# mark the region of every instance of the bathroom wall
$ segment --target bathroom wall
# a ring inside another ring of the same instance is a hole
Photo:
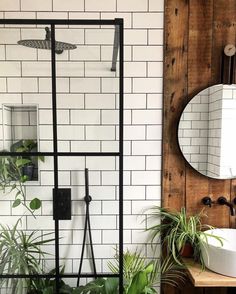
[[[235,198],[236,184],[235,180],[213,180],[201,175],[186,164],[177,146],[176,130],[179,118],[182,111],[191,98],[203,89],[209,86],[220,82],[220,63],[222,50],[226,44],[235,44],[236,28],[236,1],[232,0],[222,1],[224,0],[193,0],[189,1],[175,0],[166,1],[165,14],[165,49],[164,70],[164,86],[163,156],[164,160],[163,165],[163,196],[162,200],[163,206],[179,209],[182,207],[186,207],[188,213],[191,214],[201,211],[203,207],[201,200],[203,197],[208,195],[214,200],[223,195],[229,200]],[[228,208],[215,205],[205,210],[208,215],[206,222],[212,225],[223,227],[235,227],[235,217],[230,217]],[[165,289],[164,293],[223,293],[228,289],[214,288],[193,288],[190,284],[186,288],[179,291],[170,288]]]
[[[0,4],[0,18],[95,19],[124,18],[125,34],[124,38],[125,48],[125,117],[124,200],[125,215],[124,220],[125,247],[134,248],[142,248],[148,257],[153,255],[150,245],[146,245],[147,235],[144,231],[149,222],[145,208],[155,205],[160,205],[161,193],[161,155],[162,121],[163,29],[164,0],[159,1],[151,0],[104,0],[100,1],[90,0],[65,1],[61,0],[45,0],[41,1],[19,0],[10,1],[2,0]],[[109,70],[114,30],[110,27],[111,34],[99,35],[100,28],[84,31],[82,37],[79,30],[73,33],[71,28],[60,27],[56,32],[57,39],[78,43],[80,50],[78,55],[73,52],[58,56],[58,71],[61,75],[57,82],[59,94],[58,99],[59,138],[61,151],[108,151],[116,147],[115,136],[116,128],[108,125],[116,124],[117,87],[108,79],[116,77]],[[106,271],[107,260],[114,254],[113,246],[117,243],[117,165],[113,159],[103,158],[102,162],[98,159],[88,159],[62,158],[59,162],[59,184],[64,187],[72,186],[72,193],[80,196],[73,199],[74,222],[61,222],[62,233],[62,259],[67,259],[67,271],[77,271],[82,238],[82,232],[84,213],[82,198],[84,194],[83,177],[83,168],[87,165],[91,171],[91,194],[96,200],[91,208],[92,224],[94,229],[95,249],[99,270]],[[15,45],[18,38],[44,38],[43,27],[31,28],[0,28],[0,75],[0,103],[34,103],[39,105],[39,135],[41,151],[51,151],[51,145],[50,78],[50,56],[49,52],[21,47]],[[52,178],[53,160],[47,157],[44,163],[40,163],[40,183],[27,184],[27,195],[43,195],[44,204],[40,214],[40,223],[30,217],[23,224],[26,229],[38,229],[53,230],[52,211],[50,201],[52,194],[53,176]],[[21,210],[11,208],[8,201],[4,201],[4,217],[0,216],[0,222],[12,222],[12,215],[20,215]],[[95,77],[104,78],[102,91]],[[73,132],[73,124],[81,128],[79,132]],[[91,136],[97,136],[98,140],[90,140],[89,133],[91,129]],[[89,270],[89,263],[87,259],[85,270]],[[99,61],[103,61],[103,68],[99,67]],[[82,45],[88,45],[90,50],[86,50]],[[78,142],[72,142],[72,137]]]

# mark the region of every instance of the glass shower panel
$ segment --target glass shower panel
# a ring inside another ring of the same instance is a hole
[[[72,50],[65,50],[60,54],[56,54],[57,93],[58,143],[58,152],[118,152],[119,130],[118,132],[119,117],[119,59],[116,63],[117,66],[116,71],[111,71],[113,54],[114,50],[115,26],[104,26],[102,27],[90,25],[78,27],[80,26],[65,28],[56,28],[55,35],[56,40],[70,43],[77,47]]]
[[[33,150],[44,152],[53,150],[52,143],[53,139],[52,130],[52,93],[51,64],[51,50],[33,48],[27,46],[34,46],[36,42],[45,39],[45,28],[41,27],[37,28],[33,25],[22,26],[16,25],[9,26],[0,28],[0,96],[1,118],[0,122],[1,126],[0,139],[0,150],[4,149],[9,151],[13,148],[14,152],[22,140],[32,140],[36,142],[38,146]]]
[[[88,156],[86,157],[78,156],[59,157],[59,189],[69,188],[71,195],[71,199],[72,215],[71,220],[60,220],[60,262],[61,266],[65,266],[66,273],[78,274],[80,266],[83,243],[84,242],[84,252],[81,270],[81,274],[94,274],[94,270],[88,224],[87,222],[87,233],[84,241],[84,231],[86,226],[86,200],[85,196],[90,196],[89,209],[89,216],[91,228],[92,242],[97,274],[105,273],[109,273],[108,262],[114,259],[119,242],[119,226],[118,222],[119,208],[119,194],[118,196],[119,176],[117,163],[115,157],[95,156]],[[86,178],[86,172],[85,167],[87,170],[87,181]]]
[[[21,40],[36,39],[45,39],[45,28],[38,28],[34,25],[7,25],[0,27],[0,153],[0,242],[3,246],[5,267],[1,267],[0,275],[5,274],[11,275],[16,274],[44,274],[55,268],[55,243],[54,222],[52,218],[52,190],[54,186],[54,171],[53,158],[46,156],[36,156],[38,152],[52,151],[52,124],[51,63],[50,50],[30,48],[17,43]],[[10,278],[1,280],[0,293],[25,293],[25,287],[29,287],[30,280],[23,277],[19,278],[15,276],[14,280]],[[40,248],[45,254],[32,252]]]

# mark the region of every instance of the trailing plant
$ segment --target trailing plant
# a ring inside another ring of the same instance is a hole
[[[151,217],[157,220],[158,224],[157,224],[147,229],[150,231],[152,244],[154,244],[161,239],[162,244],[166,245],[167,255],[171,255],[176,263],[180,265],[183,265],[181,258],[181,253],[184,249],[187,244],[191,245],[193,250],[193,256],[196,261],[199,261],[203,270],[205,266],[201,250],[201,246],[206,246],[208,236],[216,239],[219,243],[219,245],[222,245],[222,238],[218,237],[219,236],[210,235],[203,231],[209,229],[213,229],[213,227],[206,224],[202,224],[202,217],[206,215],[203,212],[203,211],[196,215],[188,216],[187,215],[185,208],[181,208],[180,212],[167,210],[167,209],[156,206],[151,209]]]
[[[4,193],[8,193],[15,192],[15,199],[12,205],[14,209],[14,207],[19,207],[17,206],[22,205],[35,217],[33,212],[41,207],[41,200],[36,197],[30,201],[29,206],[27,205],[26,198],[26,194],[24,185],[28,178],[27,176],[22,174],[22,168],[30,162],[29,159],[26,159],[19,156],[15,157],[9,156],[0,156],[0,189]]]
[[[23,274],[27,275],[34,274],[42,274],[42,259],[47,253],[41,250],[40,246],[44,244],[49,243],[55,239],[46,239],[52,233],[48,233],[38,237],[36,230],[28,234],[22,230],[18,229],[18,226],[21,221],[20,218],[12,228],[4,225],[0,225],[0,275],[7,274],[17,275],[18,274]],[[30,282],[29,278],[20,278],[22,279],[13,278],[7,279],[1,278],[0,283],[1,287],[3,284],[8,288],[10,287],[12,294],[25,294],[28,287]]]

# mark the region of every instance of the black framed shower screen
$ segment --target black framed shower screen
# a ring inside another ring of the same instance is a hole
[[[119,166],[119,217],[118,215],[119,223],[119,274],[106,273],[88,274],[81,274],[81,278],[114,277],[119,277],[119,294],[123,293],[123,120],[123,107],[124,86],[123,82],[124,72],[123,66],[124,60],[123,19],[119,18],[115,19],[98,20],[90,19],[77,19],[66,20],[58,19],[0,19],[0,25],[49,25],[51,30],[51,86],[52,91],[51,95],[52,103],[52,115],[53,137],[53,152],[0,152],[0,156],[49,156],[53,157],[54,175],[54,186],[55,194],[57,194],[59,188],[58,175],[58,158],[63,156],[90,157],[114,157],[118,158]],[[76,25],[91,26],[89,25],[108,26],[114,26],[119,28],[119,94],[119,147],[118,152],[62,152],[58,151],[57,108],[57,76],[56,71],[57,65],[55,47],[55,25],[68,25],[72,26]],[[8,274],[0,275],[0,278],[15,278],[19,279],[24,278],[55,278],[56,282],[56,293],[59,293],[59,283],[62,278],[77,278],[79,274],[62,274],[60,271],[60,266],[59,262],[60,256],[60,239],[59,235],[60,229],[60,220],[54,220],[55,246],[55,274],[36,274],[38,275]]]

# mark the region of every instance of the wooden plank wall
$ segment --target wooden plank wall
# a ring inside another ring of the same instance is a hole
[[[200,200],[205,196],[210,196],[214,201],[220,196],[225,196],[228,200],[233,199],[236,195],[236,180],[216,180],[210,179],[199,174],[186,164],[178,148],[177,139],[177,126],[180,115],[183,109],[190,99],[197,93],[206,87],[220,82],[220,63],[222,50],[226,44],[236,44],[236,0],[165,0],[165,45],[164,49],[165,53],[164,66],[164,103],[163,126],[163,168],[162,183],[163,185],[162,206],[177,209],[185,206],[189,214],[199,212],[203,207]],[[235,227],[235,217],[230,217],[228,208],[216,205],[211,208],[206,208],[208,216],[207,223],[220,227]],[[180,291],[176,291],[170,288],[161,292],[166,294],[179,293],[208,293],[221,294],[225,293],[225,289],[191,289],[190,285],[184,290]]]

